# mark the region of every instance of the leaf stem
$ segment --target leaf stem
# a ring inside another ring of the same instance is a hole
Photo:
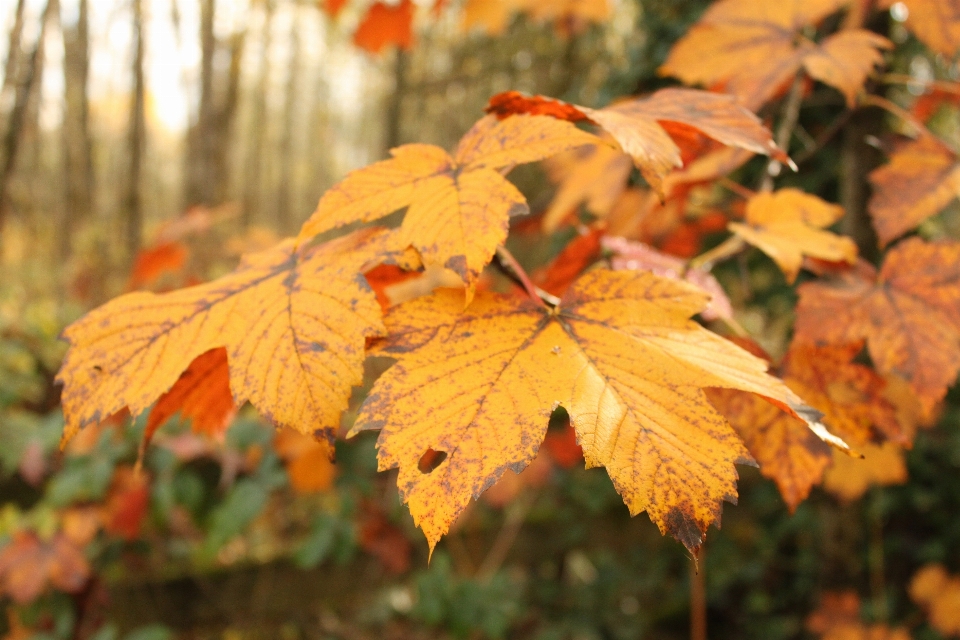
[[[795,127],[798,121],[803,95],[804,76],[802,71],[798,71],[794,79],[784,104],[780,121],[778,125],[775,137],[776,144],[785,153],[789,154],[789,144]],[[758,191],[764,192],[772,190],[774,177],[780,173],[781,163],[776,160],[770,160]],[[791,168],[796,169],[796,164],[790,161]]]
[[[746,200],[750,199],[756,195],[756,193],[748,188],[734,181],[727,177],[723,177],[719,179],[718,184],[723,187]]]
[[[476,574],[478,580],[485,582],[491,579],[501,567],[514,543],[526,518],[536,499],[537,495],[536,491],[528,489],[507,508],[503,524],[490,550],[482,562]]]
[[[918,135],[933,135],[928,129],[908,112],[900,106],[885,98],[871,94],[864,96],[861,100],[861,104],[867,106],[875,106],[880,108],[897,117],[915,129]]]
[[[879,76],[879,81],[888,84],[909,84],[920,85],[926,88],[934,88],[948,93],[952,93],[960,95],[960,83],[941,80],[922,80],[907,74],[889,73]]]
[[[526,272],[509,250],[502,246],[498,246],[496,250],[496,255],[499,263],[509,275],[517,280],[531,298],[543,304],[545,303],[555,307],[559,305],[560,299],[534,285]]]
[[[716,263],[736,255],[747,246],[745,242],[740,236],[732,235],[723,242],[715,247],[691,259],[687,265],[687,270],[696,269],[700,269],[704,271],[710,271]]]

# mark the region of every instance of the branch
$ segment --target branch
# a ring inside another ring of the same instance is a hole
[[[798,120],[803,94],[803,84],[804,76],[801,70],[795,77],[783,106],[781,118],[776,132],[775,139],[776,145],[786,153],[789,153],[789,143]],[[764,192],[772,190],[774,176],[779,174],[781,163],[775,160],[770,160],[758,191]],[[797,166],[790,160],[791,167],[795,170]]]
[[[925,88],[929,88],[938,89],[944,92],[960,95],[960,83],[941,80],[923,80],[906,74],[889,73],[881,75],[878,79],[879,81],[888,84],[921,85]]]
[[[499,264],[508,275],[516,280],[525,290],[530,297],[542,304],[546,303],[554,307],[558,306],[560,302],[559,298],[541,289],[533,284],[526,272],[512,254],[503,246],[498,246],[496,250],[496,256]]]
[[[691,259],[687,264],[687,269],[700,269],[704,271],[710,271],[716,263],[734,256],[747,247],[747,243],[739,236],[733,235],[717,246]]]
[[[916,130],[917,134],[922,136],[929,135],[933,135],[924,125],[917,120],[908,112],[900,106],[885,98],[874,95],[865,95],[861,101],[862,105],[878,107],[899,118]]]
[[[481,564],[477,572],[477,579],[484,582],[489,580],[499,570],[506,558],[537,496],[537,492],[533,490],[527,490],[511,504],[506,513],[503,524],[490,550]]]

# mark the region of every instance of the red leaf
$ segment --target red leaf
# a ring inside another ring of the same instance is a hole
[[[403,0],[396,6],[392,6],[379,2],[372,5],[358,27],[354,35],[353,41],[355,45],[373,54],[379,54],[387,45],[394,44],[403,49],[411,49],[414,39],[412,25],[414,13],[414,6],[411,0]]]

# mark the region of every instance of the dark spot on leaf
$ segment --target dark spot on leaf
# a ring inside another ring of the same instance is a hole
[[[98,365],[94,365],[93,368],[94,371],[98,373],[102,373],[103,372],[103,368],[102,367]]]
[[[447,457],[447,453],[444,451],[437,451],[429,447],[421,456],[418,463],[418,469],[424,474],[429,474],[441,465]]]
[[[693,517],[687,514],[680,508],[675,508],[666,513],[663,519],[668,532],[685,546],[690,551],[695,554],[703,542],[703,533]]]
[[[444,267],[453,271],[464,278],[467,274],[467,266],[466,257],[462,255],[451,256],[444,264]]]
[[[529,207],[526,203],[514,203],[510,208],[508,212],[508,217],[514,217],[526,215],[530,212]]]

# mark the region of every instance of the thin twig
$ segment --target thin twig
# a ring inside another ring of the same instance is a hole
[[[690,640],[707,640],[707,608],[705,578],[705,551],[702,545],[690,566],[690,600]]]
[[[718,184],[723,187],[744,199],[749,200],[757,194],[748,188],[726,177],[719,178]]]
[[[739,236],[733,235],[717,246],[691,259],[687,265],[687,270],[696,269],[700,269],[704,271],[710,271],[716,263],[736,255],[747,246],[745,241]]]
[[[500,569],[515,541],[530,510],[535,502],[537,495],[536,491],[529,489],[519,496],[507,509],[503,524],[490,550],[482,562],[476,574],[478,580],[486,582]]]
[[[888,73],[881,75],[878,79],[882,82],[888,84],[914,84],[941,90],[948,93],[952,93],[960,95],[960,83],[941,80],[923,80],[906,74]]]
[[[885,98],[874,95],[866,95],[861,100],[861,105],[875,106],[883,109],[899,118],[911,126],[916,130],[917,134],[923,136],[932,134],[924,125],[917,120],[908,112],[900,106]]]
[[[804,76],[802,70],[795,77],[783,106],[781,118],[777,128],[775,139],[776,145],[786,153],[789,153],[789,144],[798,119],[803,96]],[[779,161],[770,159],[768,166],[758,191],[764,192],[772,190],[774,176],[779,173],[781,166]]]
[[[513,255],[503,246],[498,246],[496,250],[496,254],[498,261],[509,275],[515,278],[531,298],[541,303],[547,303],[554,307],[560,304],[560,299],[534,285],[525,271]]]
[[[814,138],[814,144],[806,149],[793,160],[799,165],[813,157],[843,128],[850,119],[855,111],[849,109],[842,112],[824,129]]]

